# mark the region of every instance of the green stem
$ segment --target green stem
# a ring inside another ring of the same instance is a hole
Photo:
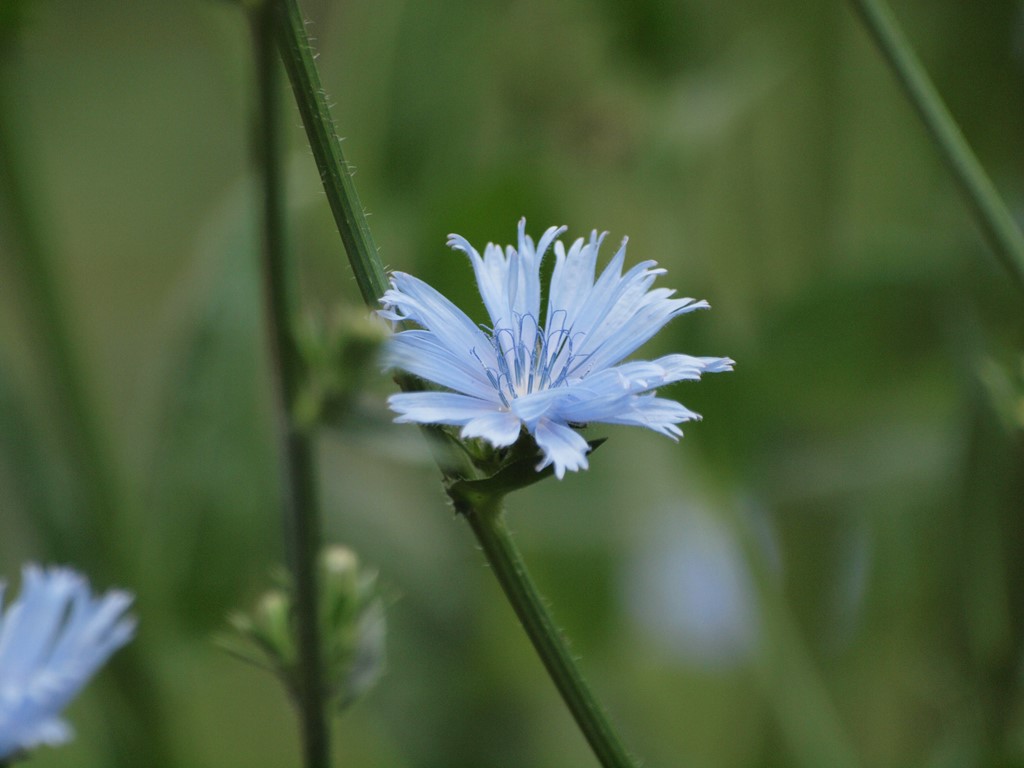
[[[945,105],[890,9],[883,0],[852,0],[854,6],[894,72],[965,196],[991,247],[1020,288],[1024,289],[1024,236]]]
[[[277,8],[273,0],[269,0],[253,11],[258,94],[258,110],[255,129],[256,153],[263,184],[263,275],[268,327],[268,340],[276,399],[281,462],[282,508],[287,553],[295,588],[294,610],[298,648],[298,677],[294,693],[299,711],[305,768],[327,768],[330,760],[329,728],[325,710],[326,700],[323,655],[319,633],[316,561],[320,538],[315,457],[311,435],[297,426],[292,410],[303,382],[304,366],[292,329],[295,286],[285,247],[283,175],[280,162],[279,72],[274,47]]]
[[[322,181],[326,195],[363,299],[367,306],[375,309],[388,284],[362,207],[331,116],[315,64],[304,21],[296,0],[282,0],[277,4],[281,15],[277,25],[278,45]]]
[[[606,768],[631,768],[636,765],[629,757],[583,679],[561,634],[548,613],[505,526],[498,504],[489,499],[476,498],[457,500],[457,505],[471,526],[504,591],[546,668],[602,765]],[[295,0],[281,0],[283,15],[278,21],[278,43],[320,175],[348,256],[367,307],[375,308],[387,285],[383,269],[338,140],[316,69],[302,17]],[[437,459],[448,480],[454,480],[447,453],[440,452]],[[412,389],[416,384],[407,377],[397,377],[402,389]]]
[[[469,523],[494,573],[548,672],[601,765],[605,768],[633,768],[639,764],[630,757],[584,679],[561,632],[555,624],[534,584],[506,525],[500,503],[484,503],[474,505],[456,504]]]

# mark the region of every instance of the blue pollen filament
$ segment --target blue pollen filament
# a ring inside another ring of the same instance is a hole
[[[481,363],[489,380],[505,407],[510,407],[510,401],[531,393],[556,388],[566,384],[570,372],[579,358],[573,352],[573,334],[564,327],[548,332],[540,328],[532,315],[516,315],[516,324],[512,327],[485,328],[497,359],[497,368],[486,365],[474,349],[471,354]],[[564,316],[565,312],[554,313]]]

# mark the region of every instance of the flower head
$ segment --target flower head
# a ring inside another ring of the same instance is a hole
[[[67,568],[43,568],[28,564],[23,570],[21,595],[3,610],[2,599],[4,584],[0,581],[0,762],[22,751],[44,744],[55,745],[68,741],[74,735],[69,725],[60,718],[60,713],[111,654],[132,638],[135,621],[124,615],[132,599],[126,592],[112,591],[94,598],[85,577]]]
[[[698,380],[702,373],[732,370],[732,359],[671,354],[653,361],[621,362],[677,315],[710,306],[704,301],[673,297],[674,290],[650,287],[663,271],[647,260],[623,273],[626,239],[599,276],[595,273],[598,252],[605,235],[593,232],[588,242],[578,238],[567,250],[558,237],[566,228],[550,227],[536,244],[525,232],[525,219],[519,223],[518,248],[488,244],[482,257],[463,237],[452,234],[447,244],[469,256],[491,327],[479,328],[457,307],[423,281],[402,272],[391,273],[391,287],[382,298],[382,316],[393,321],[410,321],[420,327],[395,333],[386,346],[386,362],[451,391],[397,393],[388,399],[397,421],[460,426],[462,438],[482,438],[497,448],[513,445],[524,428],[534,438],[544,457],[537,470],[553,465],[559,479],[568,470],[586,469],[589,445],[572,425],[593,422],[641,425],[676,439],[683,434],[677,425],[701,417],[680,404],[654,395],[656,387],[683,380]],[[540,278],[541,260],[552,245],[556,259],[543,315]]]

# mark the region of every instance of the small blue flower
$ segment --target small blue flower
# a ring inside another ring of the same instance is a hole
[[[133,598],[128,593],[113,590],[100,597],[93,597],[87,579],[66,567],[43,569],[33,564],[23,567],[21,595],[0,613],[0,762],[41,744],[56,745],[67,741],[74,735],[71,728],[59,715],[111,654],[130,640],[134,632],[135,620],[124,615]],[[0,610],[5,585],[0,581]]]
[[[386,365],[402,369],[451,391],[399,393],[389,397],[389,406],[399,414],[395,421],[460,426],[462,438],[483,438],[497,448],[514,444],[525,427],[544,455],[537,471],[553,464],[555,475],[587,468],[588,444],[572,425],[595,422],[644,426],[676,439],[683,434],[677,425],[701,417],[677,402],[655,396],[653,389],[681,380],[698,380],[702,373],[732,370],[732,359],[671,354],[653,361],[621,362],[676,316],[710,305],[690,298],[672,298],[674,291],[650,286],[662,271],[653,260],[640,263],[623,274],[626,240],[599,277],[595,275],[598,251],[605,235],[593,232],[588,242],[578,238],[567,250],[557,238],[566,228],[549,227],[536,245],[525,233],[525,218],[519,224],[518,249],[488,244],[482,257],[462,236],[450,235],[448,245],[467,254],[472,263],[480,293],[491,320],[490,328],[478,328],[461,310],[424,282],[400,271],[391,273],[391,288],[383,295],[381,316],[396,322],[409,321],[420,327],[396,333],[386,345]],[[540,277],[541,261],[552,243],[556,260],[543,316]]]

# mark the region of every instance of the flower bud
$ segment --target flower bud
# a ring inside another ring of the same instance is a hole
[[[319,560],[320,596],[318,621],[325,690],[340,709],[345,708],[375,683],[384,670],[385,619],[383,603],[377,592],[375,573],[361,570],[357,554],[344,546],[330,546],[321,551]],[[239,659],[271,671],[281,679],[293,697],[299,693],[301,684],[298,674],[298,644],[294,611],[293,586],[285,576],[281,586],[267,591],[259,599],[251,615],[236,613],[229,618],[235,634],[218,637],[220,646]]]

